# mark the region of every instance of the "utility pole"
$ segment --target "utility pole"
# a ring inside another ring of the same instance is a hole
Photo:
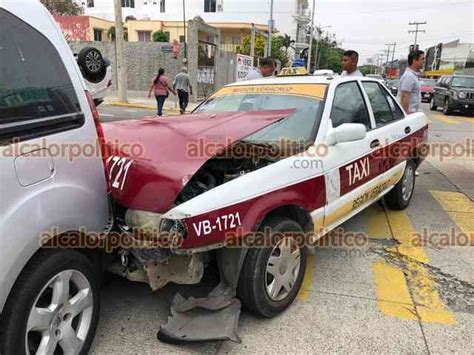
[[[393,42],[392,60],[391,62],[390,69],[390,73],[392,72],[394,61],[395,50],[396,46],[396,42]]]
[[[251,42],[250,55],[253,59],[255,55],[255,25],[256,24],[252,23],[251,36]]]
[[[314,28],[314,24],[315,6],[315,0],[313,0],[312,8],[311,25],[310,36],[308,53],[307,68],[308,74],[310,71],[311,58],[312,46],[313,36]]]
[[[123,34],[122,13],[122,9],[121,0],[114,0],[115,20],[115,38],[116,60],[117,81],[118,97],[119,101],[123,102],[127,102],[127,85],[126,70],[124,60],[124,39]]]
[[[388,46],[387,57],[386,61],[386,65],[385,69],[387,73],[388,70],[388,64],[390,52],[390,47],[395,45],[395,43],[387,43],[384,45]]]
[[[187,49],[186,36],[186,32],[185,7],[185,0],[183,0],[183,25],[184,43],[184,57],[186,64],[187,62]]]
[[[274,24],[273,15],[273,4],[274,0],[270,0],[270,19],[268,23],[268,45],[267,56],[271,56],[272,44],[272,36]]]
[[[416,50],[417,42],[417,38],[418,32],[426,33],[425,32],[427,31],[423,30],[420,30],[418,29],[419,25],[424,25],[428,23],[425,21],[423,22],[409,22],[409,25],[412,26],[416,26],[416,29],[414,30],[409,30],[408,33],[415,33],[415,38],[414,47]]]

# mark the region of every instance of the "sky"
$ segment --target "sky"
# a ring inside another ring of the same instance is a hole
[[[386,43],[396,42],[395,59],[406,58],[409,45],[414,42],[414,34],[409,34],[408,30],[414,30],[416,26],[409,26],[408,22],[428,22],[419,28],[427,32],[418,34],[418,42],[422,50],[441,42],[445,43],[459,38],[463,42],[474,43],[474,0],[399,0],[395,1],[383,0],[316,0],[315,24],[332,27],[325,30],[334,34],[343,48],[358,50],[360,57],[359,64],[364,64],[367,58],[373,57],[387,49]],[[285,30],[282,25],[288,24],[288,18],[292,15],[289,10],[296,0],[274,0],[276,27]],[[259,19],[261,23],[266,23],[268,16],[260,9]],[[308,0],[311,7],[313,0]]]

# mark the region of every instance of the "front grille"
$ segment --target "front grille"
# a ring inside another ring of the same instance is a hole
[[[474,100],[474,92],[469,92],[471,93],[466,93],[466,99],[470,100]]]

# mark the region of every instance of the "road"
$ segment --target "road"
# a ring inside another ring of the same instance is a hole
[[[376,204],[343,224],[344,231],[362,232],[368,234],[368,242],[360,247],[319,247],[309,256],[305,281],[295,303],[284,313],[274,319],[262,319],[243,312],[238,329],[243,343],[221,342],[176,346],[161,343],[155,337],[160,325],[166,323],[171,299],[176,291],[189,292],[189,287],[169,286],[155,293],[151,292],[146,285],[115,278],[103,288],[101,317],[93,349],[98,354],[167,353],[171,352],[190,353],[296,352],[403,353],[472,353],[474,345],[474,249],[470,243],[474,243],[474,160],[474,117],[445,116],[440,112],[430,112],[424,103],[423,109],[430,118],[429,142],[436,143],[467,144],[466,139],[472,140],[469,147],[457,157],[430,156],[420,167],[412,203],[405,211],[391,211]],[[104,106],[99,109],[105,121],[104,113],[115,116],[110,118],[140,118],[144,111],[130,112]],[[417,233],[427,238],[429,244],[417,246],[410,243]]]

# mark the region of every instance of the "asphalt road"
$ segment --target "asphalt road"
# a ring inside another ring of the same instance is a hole
[[[412,203],[405,211],[391,211],[376,204],[342,225],[345,231],[363,232],[369,236],[368,243],[360,247],[319,247],[309,257],[306,276],[296,302],[285,312],[274,319],[261,319],[244,311],[240,320],[239,333],[243,343],[222,342],[177,346],[162,343],[155,338],[161,324],[166,323],[171,300],[175,292],[192,292],[190,287],[171,285],[152,294],[147,285],[116,278],[103,288],[101,317],[93,349],[96,354],[187,353],[203,352],[208,353],[304,352],[373,353],[472,353],[474,346],[474,246],[474,145],[474,117],[445,116],[440,112],[430,112],[424,103],[423,108],[430,120],[429,141],[441,147],[441,143],[462,144],[467,148],[455,157],[433,153],[420,167]],[[102,120],[139,118],[151,114],[145,111],[101,106]],[[425,237],[426,245],[415,246],[410,242],[417,233]]]

